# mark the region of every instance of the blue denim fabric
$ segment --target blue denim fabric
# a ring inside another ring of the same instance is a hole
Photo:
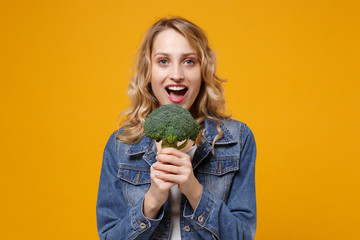
[[[254,137],[250,129],[243,123],[230,119],[219,122],[224,136],[217,140],[212,155],[212,143],[214,138],[218,133],[215,122],[207,119],[205,123],[205,128],[201,145],[197,148],[192,162],[195,175],[203,187],[203,192],[195,212],[182,194],[181,208],[183,213],[180,220],[181,234],[182,239],[230,239],[245,240],[254,239],[256,227],[255,171],[256,147]],[[99,237],[103,240],[128,239],[168,239],[171,225],[171,208],[169,199],[162,207],[156,219],[151,219],[144,217],[142,209],[144,196],[150,187],[150,167],[155,161],[156,151],[154,141],[144,136],[138,144],[126,144],[119,142],[114,133],[110,138],[105,148],[100,179],[96,211]]]

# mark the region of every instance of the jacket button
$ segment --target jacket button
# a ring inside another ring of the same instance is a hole
[[[142,222],[140,224],[140,228],[143,229],[147,228],[146,227],[146,224]]]
[[[188,225],[184,227],[184,229],[186,232],[190,232],[191,228],[190,230],[190,225],[189,227]]]
[[[201,214],[198,218],[198,220],[201,224],[203,221],[204,220],[202,215]]]

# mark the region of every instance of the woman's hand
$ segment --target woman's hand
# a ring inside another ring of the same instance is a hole
[[[143,210],[144,216],[153,219],[155,219],[161,207],[166,201],[168,197],[170,188],[175,185],[177,184],[172,182],[167,182],[161,179],[156,176],[158,174],[153,167],[155,164],[150,168],[151,185],[149,190],[146,194],[144,199],[144,203]]]
[[[179,189],[187,198],[191,205],[193,209],[195,209],[200,199],[202,192],[202,187],[194,175],[190,157],[189,155],[174,148],[165,148],[160,150],[159,155],[156,157],[157,161],[152,167],[155,171],[155,177],[162,182],[160,183],[167,187],[171,185],[170,189],[173,185],[178,184]]]

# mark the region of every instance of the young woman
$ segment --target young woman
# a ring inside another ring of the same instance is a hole
[[[231,119],[224,113],[225,105],[221,79],[216,76],[215,57],[202,30],[194,24],[182,18],[159,19],[147,32],[139,51],[135,73],[130,82],[128,92],[131,101],[121,128],[112,134],[105,148],[100,180],[97,204],[97,222],[100,239],[244,239],[254,239],[256,227],[255,172],[256,145],[252,132],[245,124]],[[175,103],[189,110],[200,125],[201,130],[196,143],[190,141],[184,149],[179,150],[172,148],[161,149],[161,144],[144,136],[143,125],[148,114],[158,106]]]

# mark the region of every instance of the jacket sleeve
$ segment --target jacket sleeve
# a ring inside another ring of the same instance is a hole
[[[143,198],[132,206],[127,206],[122,189],[122,183],[117,175],[118,167],[117,158],[124,156],[124,154],[117,151],[117,140],[114,134],[110,138],[104,150],[103,160],[100,178],[97,202],[96,209],[98,233],[101,240],[138,239],[150,239],[155,229],[158,225],[163,215],[163,213],[159,215],[159,219],[148,219],[142,214]]]
[[[254,239],[256,228],[256,208],[255,185],[255,170],[256,148],[255,140],[253,134],[249,128],[245,125],[243,135],[239,142],[243,145],[240,157],[240,169],[236,172],[229,195],[227,203],[217,198],[209,191],[204,186],[201,198],[194,212],[190,205],[186,202],[184,212],[184,217],[188,218],[193,225],[198,225],[194,229],[201,235],[207,239],[223,239],[250,240]]]

